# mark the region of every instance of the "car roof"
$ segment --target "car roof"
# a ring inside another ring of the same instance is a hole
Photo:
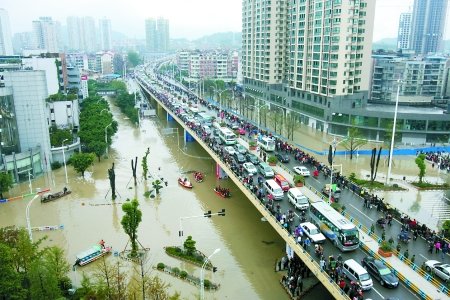
[[[311,229],[312,228],[316,228],[317,230],[317,228],[313,223],[309,222],[305,222],[300,224],[302,227],[305,226]]]

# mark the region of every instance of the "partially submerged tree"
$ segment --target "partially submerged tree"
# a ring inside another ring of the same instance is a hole
[[[188,255],[192,255],[196,250],[196,246],[195,248],[196,240],[195,242],[192,238],[192,236],[188,236],[183,245]]]
[[[125,213],[122,218],[121,223],[124,229],[125,233],[129,236],[131,244],[131,252],[130,257],[137,257],[138,246],[137,235],[137,231],[139,224],[142,220],[142,211],[138,208],[139,204],[137,200],[138,199],[134,199],[130,202],[125,203],[122,205],[122,209]]]
[[[147,158],[150,152],[150,148],[147,148],[147,149],[143,158],[142,159],[141,165],[143,169],[143,174],[144,180],[147,180],[148,166]]]
[[[13,180],[11,174],[7,172],[0,172],[0,198],[3,199],[3,193],[5,193],[9,191],[13,186]]]
[[[358,128],[354,126],[350,127],[349,127],[347,139],[343,142],[343,146],[350,152],[350,160],[352,160],[353,156],[357,149],[359,149],[359,148],[367,143],[367,139],[363,139],[363,136]]]
[[[371,169],[370,178],[372,184],[375,180],[377,175],[378,166],[379,164],[382,147],[379,148],[377,159],[376,156],[376,148],[373,148],[370,162],[370,171]]]
[[[71,158],[70,160],[72,165],[77,172],[81,173],[82,177],[84,178],[84,174],[87,169],[93,164],[95,158],[95,154],[91,153],[75,153]]]
[[[289,139],[293,141],[294,137],[294,132],[298,125],[299,125],[296,114],[292,112],[288,114],[287,115],[285,121],[285,126],[287,135],[287,139]]]
[[[425,157],[426,157],[424,153],[420,154],[416,157],[415,162],[419,169],[419,175],[418,173],[419,178],[419,182],[420,184],[423,183],[423,177],[424,177],[426,172]]]

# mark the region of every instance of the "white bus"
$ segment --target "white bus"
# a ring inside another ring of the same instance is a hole
[[[330,206],[329,204],[323,201],[320,201],[311,203],[310,208],[310,216],[312,221],[319,227],[323,234],[331,240],[334,244],[337,247],[343,251],[351,251],[357,249],[359,246],[359,232],[356,226]]]
[[[236,143],[237,142],[236,137],[236,136],[229,128],[225,127],[221,127],[219,130],[219,138],[223,141],[225,145],[232,145]]]
[[[272,138],[268,137],[261,137],[263,138],[259,138],[257,144],[264,150],[268,152],[274,151],[275,149],[275,142]]]

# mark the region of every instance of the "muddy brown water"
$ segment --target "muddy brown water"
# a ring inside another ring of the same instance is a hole
[[[184,238],[191,234],[197,242],[196,247],[208,256],[219,247],[220,252],[212,257],[212,263],[219,268],[215,274],[207,270],[205,277],[221,285],[219,290],[206,294],[206,299],[289,299],[279,283],[281,274],[274,272],[274,263],[282,254],[286,244],[267,223],[261,221],[260,215],[231,181],[223,180],[217,183],[214,174],[214,162],[210,159],[204,159],[206,152],[194,143],[184,146],[180,126],[180,151],[175,134],[167,136],[161,134],[161,128],[166,126],[165,120],[156,118],[142,121],[140,129],[132,125],[120,114],[117,108],[112,107],[113,115],[119,123],[119,130],[109,151],[109,158],[96,163],[86,173],[84,179],[74,172],[72,167],[68,165],[69,186],[72,194],[53,202],[41,204],[38,199],[33,202],[30,211],[32,226],[64,225],[64,230],[33,232],[33,239],[49,236],[44,245],[58,245],[65,250],[69,262],[73,263],[77,254],[103,239],[117,251],[123,250],[128,239],[119,223],[123,214],[120,205],[128,198],[138,197],[143,216],[139,229],[139,241],[150,250],[147,255],[146,266],[149,272],[156,274],[171,285],[171,291],[180,291],[184,299],[192,299],[198,297],[200,289],[150,268],[160,262],[183,269],[200,277],[200,268],[169,257],[164,253],[163,247],[183,243],[178,234],[180,227],[180,217],[201,216],[210,209],[214,213],[226,208],[226,216],[202,217],[182,220]],[[133,185],[130,160],[138,156],[138,176],[142,177],[141,159],[147,147],[151,147],[148,162],[150,173],[159,175],[168,181],[168,186],[163,188],[160,195],[153,199],[142,196],[152,182],[140,179],[137,188]],[[14,225],[26,227],[25,209],[30,198],[9,202],[0,206],[0,226]],[[60,191],[65,185],[64,169],[62,168],[32,180],[32,189],[49,187],[54,191]],[[192,190],[185,190],[177,184],[177,178],[185,171],[193,181],[191,170],[200,170],[206,174],[205,182],[195,184]],[[111,205],[107,170],[113,162],[115,163],[116,182],[118,197],[115,205]],[[211,189],[218,184],[231,188],[233,197],[225,200],[217,196]],[[96,267],[95,263],[70,272],[70,276],[76,283],[80,281],[82,272],[92,272]],[[15,186],[10,195],[19,195],[29,192],[28,182]],[[107,259],[113,262],[118,258],[111,255]]]

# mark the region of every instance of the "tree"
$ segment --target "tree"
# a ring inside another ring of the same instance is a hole
[[[371,182],[372,184],[375,180],[377,175],[378,166],[379,164],[382,147],[380,147],[377,158],[375,161],[376,152],[376,148],[373,148],[372,150],[372,154],[370,162],[370,169],[371,171],[370,176]]]
[[[344,148],[350,151],[350,160],[352,160],[353,156],[357,149],[359,149],[359,148],[367,143],[367,140],[363,139],[363,136],[358,128],[357,128],[354,123],[353,126],[349,128],[348,133],[348,135],[346,139],[343,143]]]
[[[294,137],[294,132],[298,125],[297,115],[296,117],[295,113],[291,112],[292,113],[287,114],[285,122],[287,135],[287,139],[289,139],[293,141]]]
[[[6,172],[0,172],[0,198],[3,199],[3,193],[5,193],[9,191],[13,186],[13,179],[10,173]]]
[[[124,229],[125,233],[129,236],[131,243],[132,250],[130,256],[133,257],[137,257],[138,244],[137,243],[137,231],[139,224],[142,220],[142,212],[138,209],[139,204],[137,199],[134,199],[130,202],[122,204],[122,209],[125,214],[122,218],[121,223]]]
[[[95,158],[95,154],[91,153],[75,153],[71,158],[70,160],[72,165],[77,172],[81,173],[81,174],[84,179],[84,174],[88,167],[92,165],[93,165],[93,163]]]
[[[419,182],[420,184],[423,183],[423,177],[424,177],[426,172],[425,157],[426,157],[424,153],[420,154],[416,157],[415,162],[419,169],[419,175],[418,173],[419,178]]]
[[[188,255],[192,255],[196,250],[196,246],[195,248],[196,240],[195,242],[192,238],[192,236],[188,236],[183,245]]]
[[[128,61],[132,67],[136,67],[137,65],[141,64],[141,60],[142,61],[138,53],[134,51],[129,51],[127,57]]]
[[[48,273],[53,274],[56,278],[59,287],[62,292],[69,288],[68,284],[70,284],[70,280],[67,275],[70,269],[70,265],[68,263],[65,258],[64,250],[60,248],[56,247],[50,247],[45,249],[42,262],[46,269]]]
[[[0,299],[26,299],[26,290],[22,286],[21,278],[20,274],[16,271],[14,267],[12,249],[6,245],[2,243],[0,243],[0,282]]]
[[[55,273],[49,272],[44,263],[43,257],[39,257],[34,261],[32,262],[29,274],[30,286],[30,291],[31,299],[59,299],[62,295],[58,285],[58,281]]]
[[[58,147],[62,146],[62,142],[67,139],[67,140],[71,142],[72,140],[72,135],[71,130],[67,129],[60,129],[55,126],[57,125],[53,125],[50,129],[50,138],[51,146],[54,147]]]
[[[276,111],[271,111],[270,115],[269,116],[272,123],[273,128],[275,133],[279,132],[278,133],[282,136],[283,126],[284,113],[282,112],[278,109],[274,110]]]
[[[148,166],[147,162],[147,158],[150,152],[150,150],[148,147],[143,158],[142,159],[141,165],[143,169],[143,174],[144,180],[147,180]]]

